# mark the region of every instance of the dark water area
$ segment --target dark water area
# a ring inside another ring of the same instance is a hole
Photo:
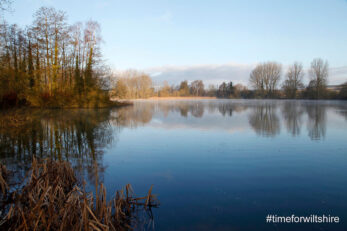
[[[161,204],[159,208],[153,210],[154,218],[146,229],[165,230],[347,230],[347,102],[339,101],[295,101],[273,100],[185,100],[147,101],[135,101],[133,106],[114,109],[34,110],[22,112],[20,116],[26,118],[20,125],[0,128],[0,161],[17,172],[17,179],[21,178],[29,167],[32,157],[62,159],[70,161],[77,173],[87,181],[89,189],[93,190],[96,181],[105,183],[109,197],[113,196],[115,191],[128,183],[132,185],[136,194],[140,196],[146,193],[153,183],[153,193],[157,194]],[[266,223],[267,214],[286,216],[294,214],[298,216],[323,215],[339,216],[340,224],[278,224]]]

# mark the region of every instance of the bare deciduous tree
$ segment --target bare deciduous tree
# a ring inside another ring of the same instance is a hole
[[[96,105],[103,100],[107,101],[108,94],[104,90],[108,89],[106,78],[109,72],[101,58],[100,44],[101,40],[100,35],[100,28],[97,22],[91,21],[84,24],[77,24],[73,26],[67,25],[66,14],[53,8],[41,7],[35,14],[33,24],[24,29],[20,29],[17,25],[8,25],[6,22],[0,23],[0,93],[1,105],[12,106],[16,105],[20,102],[28,102],[33,105],[49,105],[58,106],[70,104],[71,105]],[[79,97],[70,97],[75,94]]]
[[[148,75],[142,72],[140,72],[136,70],[131,69],[120,73],[116,74],[115,78],[116,82],[114,87],[112,91],[112,95],[119,98],[145,98],[149,97],[153,95],[152,80]],[[121,88],[125,88],[126,90],[121,89]]]
[[[190,86],[191,94],[195,96],[202,96],[204,93],[204,85],[202,81],[203,80],[196,80],[192,82]]]
[[[312,91],[313,91],[311,95],[315,98],[317,99],[322,98],[325,96],[327,83],[328,79],[328,62],[324,61],[320,58],[315,58],[311,63],[311,68],[309,72],[311,80],[309,86],[310,86]]]
[[[302,88],[303,86],[302,80],[304,75],[303,69],[303,65],[300,63],[296,62],[291,66],[290,66],[286,75],[286,78],[283,84],[283,89],[285,94],[287,98],[296,98],[298,89]]]
[[[252,71],[250,75],[250,79],[249,80],[251,85],[259,94],[263,95],[264,93],[264,81],[263,66],[261,65],[257,65]]]
[[[268,62],[266,63],[260,64],[255,67],[252,71],[250,75],[250,82],[252,87],[263,97],[273,97],[281,76],[281,64],[279,64],[275,62]]]

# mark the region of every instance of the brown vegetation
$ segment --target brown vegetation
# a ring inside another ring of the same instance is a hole
[[[115,198],[108,202],[106,200],[106,190],[103,184],[98,184],[96,188],[95,198],[92,193],[85,192],[85,182],[82,189],[79,187],[78,181],[69,162],[46,160],[39,163],[34,157],[30,170],[23,186],[16,190],[12,190],[7,183],[9,179],[9,173],[4,165],[0,165],[0,193],[1,199],[0,228],[3,230],[127,230],[134,226],[136,222],[136,211],[140,208],[148,210],[159,205],[156,198],[152,193],[152,186],[150,189],[147,196],[139,198],[135,198],[130,184],[126,185],[124,189],[116,192]]]
[[[33,23],[23,29],[15,24],[10,25],[5,22],[0,23],[0,107],[30,106],[39,107],[104,107],[110,105],[108,86],[109,68],[104,64],[100,47],[101,39],[100,25],[94,21],[89,21],[85,23],[77,23],[73,25],[68,25],[66,13],[53,8],[41,7],[35,14]]]

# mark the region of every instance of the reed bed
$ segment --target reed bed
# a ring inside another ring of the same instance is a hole
[[[85,183],[79,184],[70,163],[65,161],[56,161],[50,160],[38,161],[34,158],[32,162],[32,166],[24,181],[23,187],[17,190],[11,191],[7,183],[8,173],[4,165],[0,165],[0,199],[1,197],[0,226],[0,230],[92,230],[96,230],[100,231],[109,230],[128,230],[132,229],[136,212],[140,209],[148,210],[159,205],[157,198],[152,193],[152,186],[145,197],[136,198],[130,184],[126,185],[124,189],[116,191],[115,196],[112,200],[107,201],[106,196],[106,190],[103,184],[98,184],[95,195],[86,192],[85,187]]]

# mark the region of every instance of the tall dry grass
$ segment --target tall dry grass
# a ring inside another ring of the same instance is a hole
[[[39,162],[34,158],[32,162],[32,167],[24,181],[23,186],[16,190],[11,190],[7,183],[9,175],[5,166],[0,165],[0,196],[1,200],[0,227],[1,230],[88,230],[128,230],[134,227],[136,212],[139,208],[148,210],[159,205],[158,201],[152,193],[152,186],[150,189],[147,196],[138,198],[135,197],[130,184],[126,185],[124,189],[117,191],[115,196],[111,201],[107,201],[106,196],[106,190],[103,184],[98,184],[95,195],[86,192],[84,182],[80,188],[77,179],[69,162],[63,161],[44,160]]]

